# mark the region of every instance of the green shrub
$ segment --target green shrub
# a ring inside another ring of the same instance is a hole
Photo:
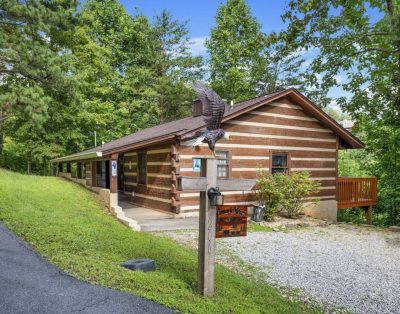
[[[284,196],[283,191],[280,187],[286,176],[278,174],[271,176],[267,171],[259,170],[255,193],[256,198],[259,204],[265,206],[265,213],[264,218],[267,222],[273,220],[276,215],[278,211],[279,205],[281,201]]]
[[[286,174],[279,173],[272,175],[264,171],[260,171],[258,175],[257,184],[256,197],[259,203],[264,205],[266,209],[265,220],[272,220],[278,212],[280,212],[290,218],[296,217],[302,213],[303,207],[307,197],[318,191],[319,183],[310,179],[310,175],[309,172],[293,172],[288,175]]]

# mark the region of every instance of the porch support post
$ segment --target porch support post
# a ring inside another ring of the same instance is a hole
[[[97,187],[97,162],[98,161],[95,160],[91,161],[91,167],[92,183],[92,187]]]
[[[117,167],[118,161],[118,154],[117,153],[111,155],[111,159],[109,164],[110,170],[109,168],[110,178],[110,207],[118,206],[118,179],[117,181],[118,175],[117,177],[118,171]]]
[[[367,207],[365,207],[365,214],[366,220],[368,225],[372,225],[372,205],[371,205]]]

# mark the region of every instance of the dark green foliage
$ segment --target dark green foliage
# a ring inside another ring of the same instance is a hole
[[[4,153],[0,142],[0,166],[19,171],[26,170],[29,161],[33,173],[48,173],[48,163],[50,159],[94,147],[93,131],[97,132],[97,143],[106,142],[151,126],[188,115],[193,97],[191,82],[201,78],[201,58],[190,56],[187,25],[174,20],[165,10],[151,24],[144,15],[137,12],[131,17],[118,0],[86,0],[76,13],[74,1],[38,1],[1,1],[0,27],[5,30],[0,35],[0,43],[5,52],[0,59],[0,72],[6,83],[0,86],[0,140],[4,131],[6,142]],[[8,119],[2,120],[8,114]]]
[[[155,16],[152,27],[152,35],[151,39],[152,53],[151,57],[152,63],[151,68],[154,74],[154,87],[158,104],[159,122],[162,123],[189,115],[191,111],[192,100],[194,95],[191,86],[194,81],[201,79],[203,75],[201,71],[202,61],[202,57],[193,57],[189,50],[189,42],[187,23],[182,23],[172,18],[171,14],[163,10],[160,15]]]
[[[221,4],[217,11],[216,18],[216,27],[211,30],[211,38],[205,43],[210,53],[210,65],[211,83],[214,90],[227,100],[233,100],[236,102],[256,96],[256,87],[262,76],[266,67],[266,61],[263,57],[263,52],[265,48],[265,36],[261,31],[261,25],[252,14],[245,0],[228,0],[225,4]]]
[[[236,102],[290,87],[296,87],[305,93],[303,75],[300,67],[304,61],[299,54],[290,52],[280,43],[276,39],[275,34],[267,35],[261,31],[261,25],[253,15],[245,0],[229,0],[219,6],[216,16],[216,27],[212,28],[210,39],[205,42],[211,57],[209,61],[211,85],[223,98]]]
[[[71,79],[68,73],[69,68],[68,64],[69,56],[66,43],[62,34],[73,25],[73,14],[78,2],[74,0],[64,0],[50,1],[38,0],[32,1],[10,0],[0,0],[0,75],[2,84],[0,86],[0,110],[5,115],[12,115],[17,114],[40,123],[47,117],[49,106],[63,98],[73,97],[73,91]]]
[[[299,49],[313,49],[318,54],[309,67],[306,84],[314,90],[310,96],[320,97],[323,105],[331,100],[325,95],[331,87],[339,86],[352,95],[350,98],[339,97],[335,100],[351,118],[357,122],[357,129],[367,146],[363,155],[360,170],[378,177],[379,187],[379,204],[374,213],[386,213],[387,219],[385,224],[400,224],[400,164],[399,160],[400,98],[400,7],[398,1],[344,1],[315,0],[301,1],[293,0],[288,3],[287,9],[283,17],[288,24],[288,28],[277,36],[286,46],[288,50],[295,51]],[[374,18],[368,13],[375,10]],[[344,77],[338,81],[338,75]]]

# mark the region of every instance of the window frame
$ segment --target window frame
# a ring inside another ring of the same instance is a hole
[[[285,170],[284,174],[290,174],[291,170],[291,155],[289,151],[275,151],[271,150],[269,160],[270,160],[269,165],[269,171],[272,176],[273,172],[273,169],[276,168],[284,168]],[[287,166],[285,167],[274,167],[273,164],[273,156],[275,155],[286,155],[287,157]]]
[[[136,171],[137,177],[136,175],[137,180],[137,184],[140,185],[147,185],[147,151],[139,151],[138,153],[137,151],[137,156]],[[139,155],[140,155],[143,154],[144,156],[144,183],[140,182],[139,169]]]
[[[231,164],[230,159],[231,155],[229,150],[219,150],[214,153],[216,154],[217,156],[219,151],[220,152],[226,153],[226,159],[222,159],[225,160],[226,160],[226,164],[220,164],[222,165],[220,166],[224,166],[227,168],[226,173],[227,175],[223,177],[218,176],[218,169],[220,165],[218,162],[217,165],[217,179],[229,179],[231,176],[230,169],[231,171],[230,162]]]

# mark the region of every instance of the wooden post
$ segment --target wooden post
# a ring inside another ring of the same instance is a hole
[[[52,163],[50,163],[50,176],[54,176],[54,164]]]
[[[27,174],[30,175],[31,173],[31,162],[32,161],[28,160],[27,165]]]
[[[117,174],[118,170],[117,169],[118,154],[113,154],[112,156],[111,154],[111,159],[109,163],[109,167],[110,185],[110,193],[117,193],[118,191],[118,182],[117,178],[118,178]]]
[[[209,200],[207,194],[208,189],[217,185],[217,159],[213,158],[206,158],[206,190],[200,192],[199,232],[198,255],[198,292],[204,296],[209,297],[214,295],[215,286],[214,285],[215,246],[216,214],[216,206],[209,206]]]
[[[372,225],[372,205],[369,206],[365,208],[365,212],[366,220],[368,225]]]
[[[92,178],[91,183],[92,181],[92,187],[97,187],[97,162],[98,161],[95,160],[91,161],[91,172]]]

